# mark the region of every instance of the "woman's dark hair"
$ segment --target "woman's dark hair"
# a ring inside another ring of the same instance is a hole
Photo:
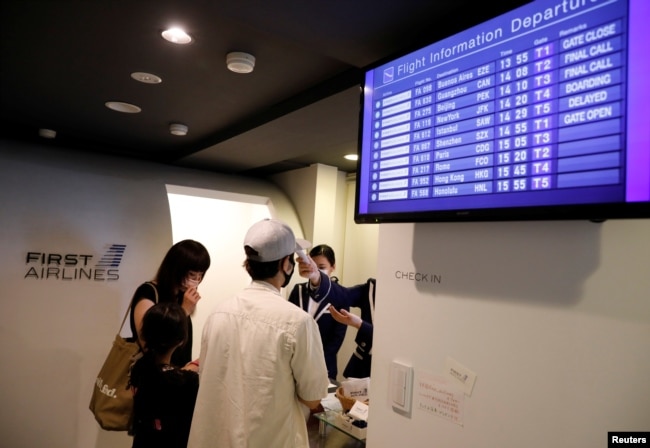
[[[335,266],[335,254],[333,249],[329,246],[325,244],[321,244],[312,248],[309,253],[310,257],[319,256],[323,256],[329,261],[330,265]]]
[[[176,303],[166,302],[161,302],[148,309],[143,318],[142,329],[142,338],[145,343],[146,350],[155,354],[164,354],[170,349],[179,345],[185,342],[188,336],[188,322],[187,315],[182,307]]]
[[[178,300],[175,294],[176,290],[180,289],[189,271],[194,271],[206,273],[210,265],[210,257],[206,248],[200,243],[196,241],[187,239],[179,242],[175,244],[170,248],[162,261],[155,278],[159,293],[161,302],[170,302]]]

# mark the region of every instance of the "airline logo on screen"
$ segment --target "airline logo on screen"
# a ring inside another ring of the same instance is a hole
[[[100,282],[115,281],[119,279],[119,268],[126,248],[126,244],[107,244],[105,251],[101,255],[72,252],[51,253],[36,251],[28,251],[25,258],[26,268],[24,279],[35,280],[64,281],[87,281]]]
[[[393,81],[394,79],[394,67],[388,67],[390,68],[386,68],[383,72],[383,84],[389,83]]]

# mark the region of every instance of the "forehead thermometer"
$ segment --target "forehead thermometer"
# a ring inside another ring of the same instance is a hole
[[[300,249],[295,252],[298,257],[299,257],[301,261],[305,263],[309,263],[309,259],[304,251],[305,250]]]

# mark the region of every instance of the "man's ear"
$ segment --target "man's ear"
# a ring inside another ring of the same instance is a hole
[[[280,269],[286,274],[287,274],[291,265],[289,258],[293,255],[287,255],[289,256],[285,256],[280,262]]]

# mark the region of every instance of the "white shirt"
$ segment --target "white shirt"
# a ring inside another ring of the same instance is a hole
[[[314,319],[301,309],[284,299],[276,288],[265,282],[253,281],[250,285],[233,298],[221,303],[207,319],[203,332],[200,357],[200,384],[187,448],[219,447],[228,448],[309,447],[305,418],[298,397],[308,401],[319,400],[327,396],[328,379],[318,327]]]

